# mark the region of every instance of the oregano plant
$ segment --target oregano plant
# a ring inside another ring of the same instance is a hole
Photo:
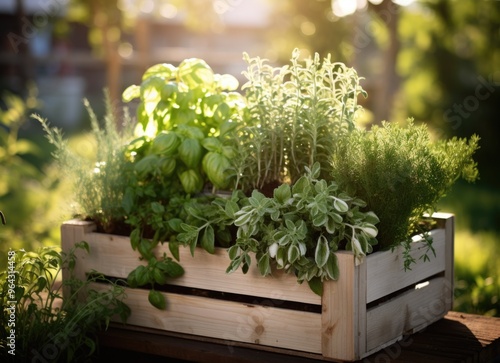
[[[363,212],[366,203],[359,199],[350,196],[340,190],[335,182],[319,179],[321,168],[319,163],[314,163],[311,169],[306,167],[306,173],[292,185],[284,184],[275,189],[272,197],[267,197],[257,190],[253,191],[250,197],[240,200],[240,209],[234,213],[234,224],[237,228],[235,244],[228,249],[231,263],[226,272],[232,272],[241,267],[246,273],[254,253],[260,273],[265,276],[271,273],[273,266],[295,274],[299,282],[307,281],[312,289],[318,294],[322,293],[322,281],[329,279],[338,279],[339,273],[336,251],[340,248],[353,251],[356,263],[361,263],[365,256],[372,251],[372,247],[376,242],[378,217],[372,212]]]

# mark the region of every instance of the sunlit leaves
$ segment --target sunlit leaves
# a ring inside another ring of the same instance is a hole
[[[237,204],[231,204],[231,212],[235,218],[234,224],[238,227],[236,245],[229,249],[230,265],[227,271],[232,272],[241,265],[247,268],[250,262],[247,256],[249,252],[256,253],[258,258],[257,266],[262,275],[266,275],[273,264],[278,268],[294,273],[300,282],[307,281],[314,292],[322,292],[321,282],[326,279],[337,279],[339,275],[338,261],[335,252],[343,242],[347,249],[353,251],[357,262],[361,262],[364,256],[371,251],[378,231],[374,224],[379,220],[373,212],[363,213],[359,209],[365,202],[338,191],[338,184],[319,179],[320,169],[319,164],[315,164],[293,185],[284,184],[274,189],[273,197],[267,197],[255,189],[251,196],[240,201],[242,205],[238,211],[233,211]]]

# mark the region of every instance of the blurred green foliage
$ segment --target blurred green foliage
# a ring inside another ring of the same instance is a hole
[[[50,148],[43,139],[43,135],[23,132],[28,121],[29,113],[37,106],[36,89],[31,87],[26,97],[8,93],[1,95],[0,128],[0,208],[5,216],[6,224],[0,228],[0,269],[5,268],[7,252],[10,248],[18,249],[23,248],[31,250],[44,245],[57,245],[59,240],[59,224],[68,216],[64,216],[64,185],[60,183],[57,170],[50,163]]]
[[[456,217],[455,258],[455,293],[454,310],[487,315],[500,316],[499,302],[500,294],[500,266],[497,261],[500,254],[500,225],[499,221],[500,215],[500,191],[489,188],[481,188],[473,185],[462,183],[457,183],[449,194],[440,202],[440,210],[453,212]]]

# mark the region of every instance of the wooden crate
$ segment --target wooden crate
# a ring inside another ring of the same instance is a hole
[[[224,273],[230,262],[226,250],[218,248],[213,256],[198,248],[193,259],[188,249],[181,248],[180,261],[185,270],[184,276],[170,281],[171,287],[165,294],[168,308],[162,312],[148,303],[148,290],[127,288],[127,303],[133,311],[128,323],[131,328],[135,326],[217,339],[225,345],[248,344],[257,349],[284,349],[291,354],[315,356],[333,360],[357,360],[369,355],[440,319],[452,308],[453,294],[453,260],[454,218],[451,214],[438,213],[434,215],[439,227],[431,232],[436,255],[430,262],[419,261],[424,249],[422,242],[414,242],[412,254],[418,262],[408,271],[403,270],[402,250],[377,252],[369,255],[361,265],[355,266],[353,254],[345,251],[337,252],[341,274],[338,280],[325,282],[323,297],[316,296],[306,284],[298,284],[294,276],[276,272],[272,276],[261,277],[254,263],[246,275],[240,271],[230,274]],[[141,263],[138,252],[132,251],[128,237],[95,233],[95,224],[73,220],[62,225],[62,246],[65,251],[78,242],[85,241],[90,244],[90,254],[78,252],[76,275],[83,279],[88,272],[95,270],[109,277],[124,278]],[[158,252],[167,251],[168,246],[164,245],[158,248]],[[99,288],[107,288],[101,284],[95,284]]]

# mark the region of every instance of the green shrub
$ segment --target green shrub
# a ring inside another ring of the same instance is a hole
[[[405,127],[394,123],[385,123],[381,126],[374,126],[370,131],[356,130],[345,137],[338,151],[333,157],[332,164],[333,168],[332,177],[350,193],[366,201],[368,209],[375,212],[380,219],[378,240],[381,246],[385,248],[399,244],[416,231],[423,214],[434,211],[436,204],[450,189],[457,179],[461,177],[468,181],[475,181],[478,176],[477,166],[472,157],[478,146],[479,137],[473,136],[469,141],[455,138],[448,140],[431,141],[427,126],[416,126],[411,119]]]

